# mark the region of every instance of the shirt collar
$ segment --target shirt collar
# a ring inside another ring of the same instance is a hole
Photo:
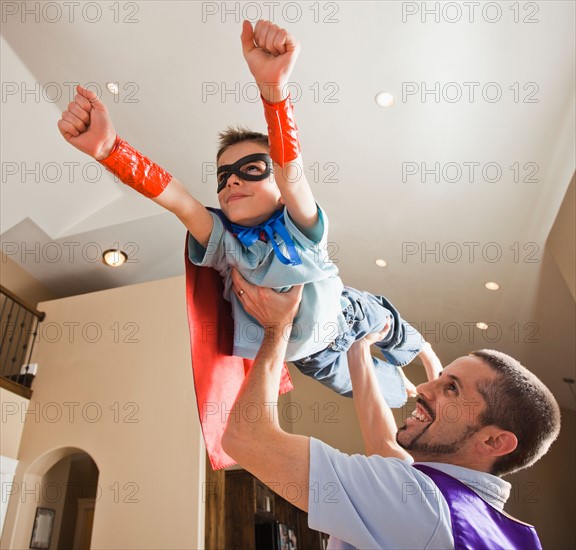
[[[428,465],[456,478],[478,494],[482,498],[495,508],[499,510],[503,510],[504,506],[510,495],[511,488],[511,484],[501,478],[488,473],[463,467],[445,463],[427,462],[418,462],[419,464]]]

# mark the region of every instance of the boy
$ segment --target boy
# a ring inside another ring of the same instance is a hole
[[[414,329],[405,323],[387,299],[344,287],[326,253],[327,221],[325,213],[317,206],[304,173],[291,101],[282,95],[301,47],[290,34],[267,21],[259,21],[254,28],[245,20],[242,33],[243,54],[262,94],[268,128],[268,139],[262,134],[230,130],[221,135],[221,145],[218,155],[218,198],[222,212],[210,211],[190,195],[182,183],[118,138],[105,107],[93,93],[81,87],[58,124],[61,133],[71,144],[100,161],[123,181],[178,216],[189,231],[188,255],[194,264],[216,268],[224,278],[224,297],[231,301],[235,325],[235,355],[253,359],[264,335],[253,333],[258,323],[243,310],[241,290],[237,295],[231,293],[230,269],[235,266],[252,283],[281,290],[296,284],[304,284],[303,300],[290,339],[286,360],[293,361],[300,370],[343,395],[352,395],[345,350],[355,341],[390,324],[391,329],[384,340],[376,344],[390,364],[374,359],[376,373],[384,395],[391,406],[401,406],[406,398],[405,382],[396,367],[405,365],[417,355],[421,356],[429,379],[435,379],[442,367],[430,347]],[[408,384],[408,394],[415,395],[414,387]]]

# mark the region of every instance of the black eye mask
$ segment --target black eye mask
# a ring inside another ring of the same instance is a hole
[[[270,177],[272,161],[268,154],[260,153],[246,156],[240,159],[233,164],[220,166],[217,170],[217,178],[218,182],[217,193],[220,193],[226,186],[229,178],[233,173],[245,181],[260,181]],[[245,171],[252,163],[257,167],[263,163],[265,164],[265,169],[260,173],[255,169],[253,174]]]

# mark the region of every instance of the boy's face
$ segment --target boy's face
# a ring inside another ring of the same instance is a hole
[[[228,178],[226,185],[218,195],[221,210],[231,222],[245,226],[254,226],[262,223],[272,216],[277,209],[283,204],[280,193],[272,175],[260,181],[250,181],[241,179],[238,175],[232,173]],[[223,153],[218,161],[218,167],[233,164],[241,158],[258,153],[268,154],[268,150],[262,145],[248,141],[244,141],[231,146]],[[257,173],[260,168],[255,162],[253,167],[249,164],[241,169],[250,173]]]

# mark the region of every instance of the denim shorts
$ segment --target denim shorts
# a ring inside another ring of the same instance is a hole
[[[396,309],[386,298],[357,290],[346,286],[342,292],[343,302],[347,304],[342,310],[349,329],[337,338],[326,348],[310,356],[294,361],[295,366],[304,374],[313,378],[340,394],[348,397],[352,397],[352,388],[347,361],[347,351],[354,341],[358,340],[371,333],[380,331],[389,322],[391,327],[385,339],[375,344],[381,352],[385,361],[372,356],[379,385],[389,407],[401,407],[406,401],[407,396],[403,379],[397,368],[408,364],[421,351],[424,341],[421,335],[410,325],[403,320]]]

